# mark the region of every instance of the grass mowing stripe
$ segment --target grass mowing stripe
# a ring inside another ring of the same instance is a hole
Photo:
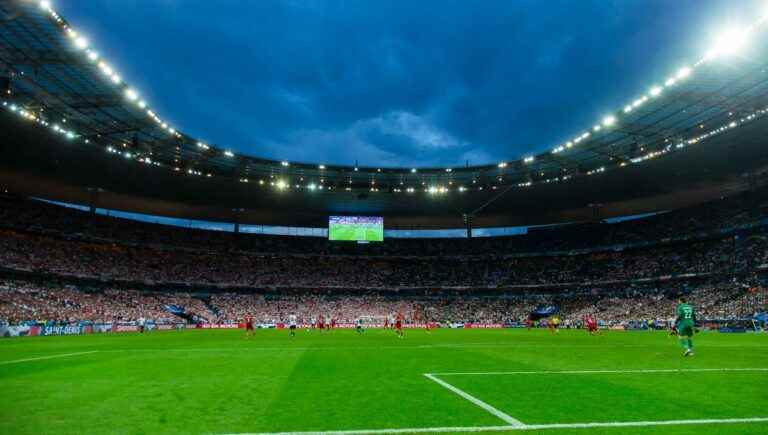
[[[691,369],[646,369],[624,370],[572,370],[550,371],[518,371],[496,372],[459,372],[437,373],[425,374],[425,376],[431,375],[434,376],[473,376],[496,375],[533,375],[556,374],[637,374],[670,373],[701,372],[753,372],[768,371],[768,368],[693,368]]]
[[[498,426],[458,427],[407,428],[397,429],[344,430],[334,431],[290,432],[255,433],[224,434],[227,435],[364,435],[418,433],[472,432],[527,431],[531,430],[576,429],[604,428],[617,427],[642,427],[688,425],[721,424],[753,423],[768,422],[768,418],[756,417],[754,418],[714,419],[677,420],[625,422],[570,423],[560,424],[546,424]]]
[[[518,420],[469,394],[458,388],[430,374],[424,374],[424,376],[445,388],[485,410],[514,427],[520,427],[525,425]]]
[[[72,353],[45,356],[30,358],[7,361],[0,361],[0,365],[19,363],[57,358],[67,357],[81,355],[90,354],[95,353],[100,351],[95,350],[93,351],[88,351]]]

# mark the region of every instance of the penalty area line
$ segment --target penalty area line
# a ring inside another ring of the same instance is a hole
[[[513,427],[521,427],[525,426],[523,423],[509,415],[488,404],[458,388],[442,380],[431,374],[424,374],[424,376],[441,386],[449,390],[472,403],[499,418]]]
[[[4,365],[18,363],[35,361],[42,360],[75,356],[82,355],[91,354],[99,352],[97,349],[93,351],[88,351],[72,353],[51,355],[38,357],[28,358],[15,360],[5,361],[0,361],[0,365]]]
[[[744,423],[757,423],[768,422],[768,417],[757,417],[753,418],[709,419],[675,420],[623,422],[564,423],[560,424],[536,424],[517,426],[488,426],[466,427],[437,427],[390,429],[371,429],[327,431],[283,432],[251,433],[229,434],[225,435],[367,435],[417,433],[473,432],[497,432],[539,430],[572,429],[606,428],[617,427],[645,427],[660,426],[693,425],[733,424]]]
[[[627,370],[611,369],[584,370],[520,371],[490,372],[458,372],[436,373],[425,374],[425,376],[466,376],[521,375],[576,374],[642,374],[665,373],[696,373],[719,372],[759,372],[768,371],[768,368],[691,368],[689,369],[631,369]]]

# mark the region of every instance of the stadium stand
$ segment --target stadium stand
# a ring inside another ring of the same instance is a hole
[[[319,313],[348,324],[360,316],[382,317],[401,311],[410,322],[510,323],[522,321],[538,305],[557,304],[567,325],[576,324],[589,312],[608,324],[668,319],[675,295],[688,293],[706,319],[744,319],[764,307],[763,271],[768,267],[768,244],[762,219],[762,191],[749,197],[736,196],[690,208],[619,223],[587,223],[554,227],[515,237],[462,240],[389,240],[383,245],[337,245],[318,238],[257,236],[178,228],[95,215],[54,205],[6,196],[1,202],[0,259],[5,277],[0,318],[10,322],[38,321],[69,322],[135,321],[142,316],[158,322],[197,321],[235,323],[249,313],[263,323],[281,323],[292,313],[307,323]],[[167,306],[181,307],[184,317],[171,313]]]

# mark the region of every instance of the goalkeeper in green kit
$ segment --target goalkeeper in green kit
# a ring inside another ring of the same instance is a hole
[[[688,304],[685,298],[681,297],[677,306],[676,313],[677,311],[676,327],[680,344],[685,350],[684,355],[685,357],[694,355],[692,338],[694,334],[694,326],[696,318],[693,308]]]

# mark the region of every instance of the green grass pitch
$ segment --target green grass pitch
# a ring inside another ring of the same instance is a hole
[[[329,227],[329,240],[350,241],[354,241],[358,240],[363,241],[383,241],[383,229],[377,226],[363,225],[354,225],[349,224],[345,225],[333,225]]]
[[[768,372],[753,369],[768,369],[768,335],[701,333],[695,337],[696,356],[684,359],[675,339],[662,332],[607,332],[602,336],[588,336],[584,331],[468,330],[406,331],[405,339],[397,339],[391,331],[368,330],[360,336],[350,330],[338,330],[325,334],[300,329],[294,340],[283,330],[260,330],[249,340],[238,330],[188,330],[151,333],[0,339],[0,434],[93,434],[238,433],[439,428],[444,432],[461,432],[460,428],[479,428],[480,433],[499,433],[511,425],[503,415],[529,426],[517,433],[618,434],[763,434],[768,432],[768,421],[616,427],[571,427],[575,423],[653,422],[677,420],[768,418]],[[751,369],[726,371],[708,369]]]

